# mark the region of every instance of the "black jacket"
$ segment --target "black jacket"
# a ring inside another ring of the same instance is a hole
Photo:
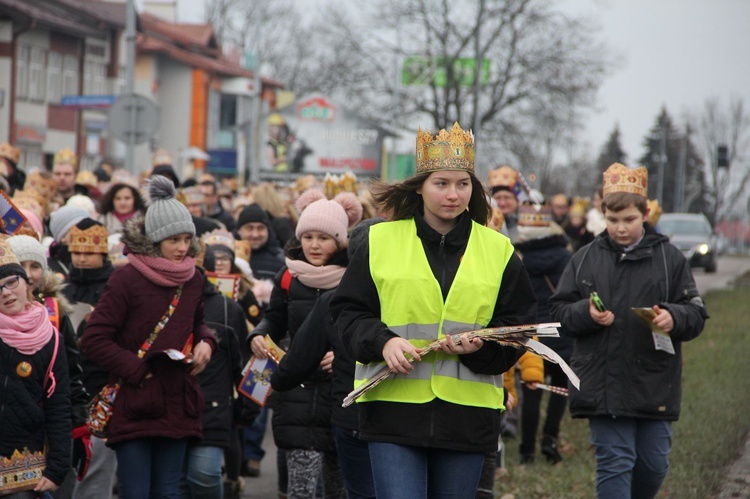
[[[319,370],[304,381],[304,385],[284,392],[273,392],[270,401],[273,412],[273,433],[276,446],[283,449],[303,449],[323,451],[330,451],[335,449],[330,428],[331,413],[330,374]],[[288,332],[291,345],[295,344],[296,335],[299,329],[312,310],[323,290],[306,286],[297,278],[292,279],[288,293],[281,286],[281,280],[286,270],[285,266],[277,275],[269,307],[260,323],[250,336],[268,334],[278,345]],[[332,256],[328,264],[345,266],[347,262],[346,249],[342,249]],[[292,249],[289,254],[291,259],[303,259],[302,249]]]
[[[674,421],[679,418],[681,399],[681,343],[698,337],[708,316],[698,292],[688,263],[678,249],[670,244],[668,238],[646,226],[646,234],[635,249],[627,253],[604,233],[574,255],[567,267],[550,302],[551,315],[562,324],[561,333],[576,339],[570,366],[580,378],[580,391],[572,388],[570,394],[570,408],[572,417],[611,416]],[[648,325],[631,311],[630,307],[650,307],[654,305],[667,309],[674,319],[674,328],[670,334],[675,350],[674,355],[655,349],[653,337]],[[589,313],[589,294],[596,290],[605,306],[616,315],[613,324],[607,327],[596,324]]]
[[[429,447],[471,452],[486,452],[496,450],[500,426],[500,410],[457,405],[437,399],[425,404],[374,402],[358,404],[360,427],[363,439],[423,447]],[[386,341],[397,336],[380,319],[379,297],[369,269],[369,245],[363,245],[355,254],[331,304],[331,311],[344,344],[355,359],[363,363],[382,361],[382,350]],[[431,268],[445,300],[467,245],[472,225],[469,215],[465,213],[458,218],[457,225],[444,238],[427,224],[420,213],[415,213],[417,232]],[[533,323],[536,318],[536,300],[523,264],[517,256],[513,254],[505,268],[490,327]],[[513,348],[488,342],[476,353],[458,356],[461,362],[475,372],[481,374],[500,374],[513,366],[522,352]]]
[[[71,466],[71,404],[67,362],[62,338],[59,339],[58,352],[53,367],[56,386],[53,394],[47,399],[47,387],[43,387],[45,374],[52,359],[56,340],[52,338],[43,348],[33,355],[23,355],[0,340],[0,456],[10,457],[15,449],[22,450],[26,447],[33,452],[44,450],[46,439],[48,446],[47,457],[47,466],[43,475],[58,485],[62,483]],[[22,361],[31,365],[31,374],[24,378],[17,373],[17,367]]]
[[[252,250],[249,263],[253,273],[253,276],[257,279],[273,279],[284,265],[285,260],[283,251],[281,248],[273,230],[269,227],[269,235],[268,242],[263,246],[257,249]]]
[[[537,322],[553,322],[552,318],[549,312],[549,299],[552,295],[572,254],[567,248],[568,242],[567,236],[560,234],[539,238],[517,243],[515,247],[520,254],[528,274],[538,302]],[[555,350],[561,357],[567,361],[572,353],[573,347],[573,341],[569,337],[562,335],[558,338],[550,337],[539,338],[541,342]]]
[[[206,325],[216,332],[218,345],[205,369],[198,376],[205,400],[202,418],[203,430],[203,439],[198,445],[228,448],[230,444],[233,425],[234,395],[234,387],[239,383],[244,362],[248,357],[246,348],[247,328],[243,312],[238,304],[217,291],[211,283],[207,281],[204,291],[204,309]]]
[[[328,290],[321,294],[313,309],[296,333],[295,339],[270,380],[274,390],[285,391],[297,388],[320,370],[320,362],[328,351],[334,351],[333,371],[330,390],[331,394],[331,424],[347,430],[358,430],[358,418],[356,405],[342,407],[343,398],[353,389],[355,366],[355,362],[344,348],[333,322],[329,309],[335,290]]]

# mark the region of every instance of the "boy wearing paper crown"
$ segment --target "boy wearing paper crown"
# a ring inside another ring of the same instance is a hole
[[[567,267],[550,302],[551,315],[562,324],[561,333],[576,340],[570,365],[580,377],[580,390],[570,390],[570,412],[574,418],[588,418],[597,461],[596,495],[601,498],[618,497],[652,498],[656,495],[667,474],[672,435],[671,423],[679,418],[681,399],[681,344],[699,336],[708,316],[687,262],[679,250],[647,223],[647,170],[643,167],[634,170],[616,162],[605,171],[602,207],[608,229],[576,253]],[[639,309],[648,319],[636,314],[631,307]],[[598,293],[598,302],[590,295]]]

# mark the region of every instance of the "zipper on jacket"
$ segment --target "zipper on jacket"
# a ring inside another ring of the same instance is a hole
[[[441,268],[441,279],[440,283],[441,287],[441,292],[444,287],[445,283],[446,271],[445,258],[444,251],[445,239],[446,235],[442,235],[439,246],[438,255],[440,260]]]

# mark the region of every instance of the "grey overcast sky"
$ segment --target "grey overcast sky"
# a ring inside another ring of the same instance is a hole
[[[680,125],[685,112],[698,112],[707,98],[716,96],[726,105],[732,95],[744,98],[746,109],[750,109],[750,0],[561,0],[558,4],[563,11],[585,15],[601,25],[601,35],[608,45],[624,56],[624,62],[604,83],[599,92],[596,111],[589,113],[583,138],[595,156],[618,122],[620,126],[624,148],[631,166],[643,152],[642,142],[664,104]],[[178,22],[202,22],[204,0],[176,0],[178,5]],[[295,0],[301,5],[309,5],[312,0]],[[313,0],[320,5],[328,0]]]

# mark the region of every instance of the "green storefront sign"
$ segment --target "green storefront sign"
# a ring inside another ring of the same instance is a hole
[[[427,85],[431,83],[437,87],[445,87],[448,81],[447,72],[448,65],[451,64],[451,60],[444,57],[409,56],[403,62],[401,80],[402,85]],[[473,86],[476,68],[476,58],[457,58],[452,61],[452,67],[455,81],[461,86]],[[479,73],[480,79],[480,84],[486,84],[490,81],[491,63],[489,59],[483,59]]]

